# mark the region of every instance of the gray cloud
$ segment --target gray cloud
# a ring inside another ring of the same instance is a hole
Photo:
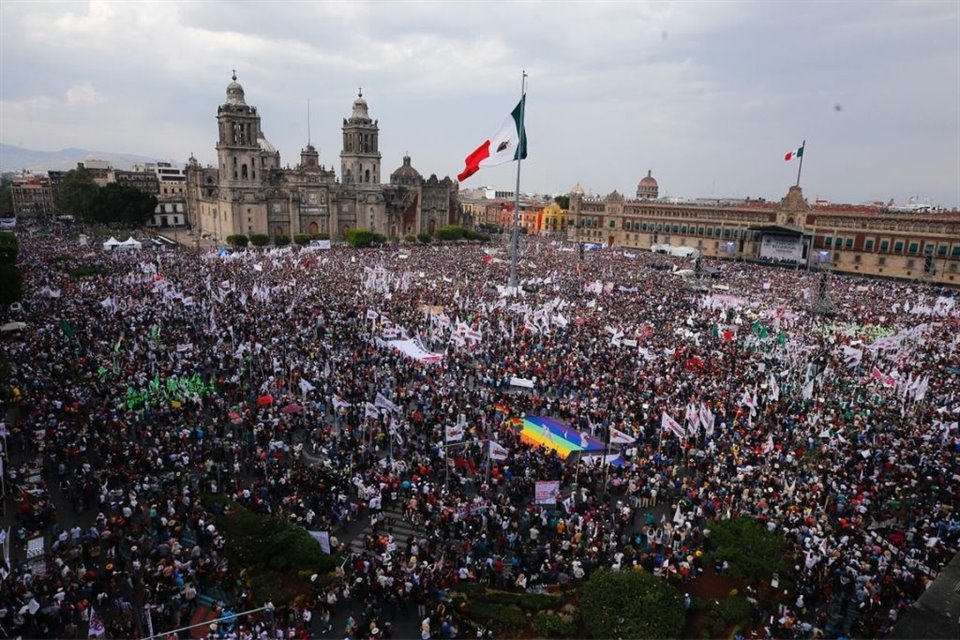
[[[380,126],[385,174],[409,151],[421,172],[454,175],[468,152],[494,129],[518,99],[520,69],[530,72],[527,125],[532,151],[522,170],[524,190],[559,191],[579,182],[596,192],[633,192],[638,178],[651,168],[666,192],[675,195],[743,195],[780,197],[795,177],[795,166],[782,162],[782,153],[808,139],[803,182],[807,195],[852,202],[924,194],[949,207],[960,204],[960,13],[957,3],[513,2],[141,2],[40,3],[11,1],[0,4],[0,136],[4,142],[42,149],[81,146],[156,155],[182,161],[193,151],[203,161],[214,160],[215,114],[231,69],[236,67],[250,103],[259,107],[267,135],[291,164],[306,140],[305,102],[311,98],[313,139],[325,164],[338,164],[341,121],[360,85]],[[466,184],[513,185],[514,166],[485,170]]]

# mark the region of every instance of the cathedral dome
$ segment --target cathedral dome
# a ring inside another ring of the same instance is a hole
[[[580,184],[581,183],[577,183],[570,192],[570,195],[576,195],[583,196],[585,192],[583,188]]]
[[[262,131],[258,131],[258,143],[260,150],[272,154],[277,152],[276,148],[266,139]]]
[[[245,106],[244,91],[242,86],[237,81],[237,77],[234,71],[232,78],[232,82],[226,87],[226,103],[232,105]]]
[[[652,171],[648,170],[647,176],[642,178],[639,183],[640,186],[646,186],[657,187],[658,185],[656,179],[652,177]]]
[[[391,174],[390,179],[391,184],[405,184],[410,185],[415,184],[422,179],[421,175],[411,164],[411,159],[409,155],[403,156],[403,164]]]

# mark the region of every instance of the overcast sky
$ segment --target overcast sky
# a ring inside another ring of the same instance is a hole
[[[960,205],[960,4],[955,0],[923,2],[560,2],[224,2],[127,1],[49,2],[6,0],[0,5],[0,141],[43,151],[79,147],[186,161],[192,151],[203,163],[215,161],[216,111],[235,67],[249,104],[258,106],[267,138],[280,150],[282,163],[295,164],[307,137],[306,102],[312,104],[312,138],[325,164],[339,168],[340,127],[360,86],[380,127],[384,180],[408,151],[420,173],[456,176],[466,154],[493,132],[519,99],[521,69],[529,73],[527,124],[529,155],[522,168],[522,191],[565,192],[578,182],[593,193],[635,193],[638,179],[651,169],[664,195],[781,197],[796,178],[796,162],[783,162],[784,153],[808,140],[802,179],[805,195],[847,203],[894,198],[900,203],[917,194],[949,207]],[[515,164],[482,170],[462,186],[514,187]]]

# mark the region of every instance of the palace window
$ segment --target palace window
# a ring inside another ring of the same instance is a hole
[[[903,251],[904,246],[904,242],[902,241],[896,241],[894,244],[894,252],[897,253],[902,253]]]
[[[946,256],[948,251],[948,245],[941,244],[938,248],[937,252],[939,256]]]
[[[872,251],[874,247],[874,240],[875,239],[869,238],[865,240],[864,249],[867,251]]]
[[[960,244],[956,245],[954,245],[951,256],[955,257],[960,257]]]
[[[845,243],[845,248],[848,249],[852,249],[854,244],[854,238],[846,238]]]
[[[918,253],[919,249],[919,243],[913,242],[912,241],[909,245],[909,253],[915,254]]]
[[[833,239],[829,236],[826,236],[824,240],[824,246],[827,248],[831,248]]]
[[[885,252],[889,251],[889,247],[890,245],[889,240],[884,239],[880,241],[880,250],[884,252]]]

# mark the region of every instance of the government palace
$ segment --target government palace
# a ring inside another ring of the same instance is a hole
[[[457,183],[448,177],[439,180],[434,174],[425,179],[411,164],[410,156],[403,157],[402,165],[390,175],[388,184],[381,184],[381,162],[378,121],[370,118],[367,103],[361,92],[353,103],[351,116],[343,120],[340,176],[319,163],[319,153],[309,142],[301,152],[298,166],[282,168],[279,151],[266,139],[256,107],[246,104],[244,90],[233,75],[224,103],[217,108],[218,140],[216,145],[218,166],[203,166],[191,155],[186,172],[186,206],[188,219],[195,232],[223,241],[230,235],[266,234],[273,238],[298,234],[328,234],[331,239],[342,239],[351,228],[368,229],[392,238],[433,232],[436,228],[461,222]]]
[[[887,207],[807,203],[799,186],[791,186],[780,203],[748,200],[687,203],[674,203],[658,199],[658,185],[649,172],[639,183],[636,199],[627,199],[616,191],[604,197],[588,197],[578,185],[569,194],[569,211],[561,212],[549,206],[536,219],[520,210],[529,223],[539,224],[538,232],[559,235],[572,240],[626,248],[663,250],[673,247],[692,247],[708,258],[761,260],[830,269],[841,272],[916,280],[923,282],[960,285],[960,212],[955,210],[924,213],[899,213]]]

